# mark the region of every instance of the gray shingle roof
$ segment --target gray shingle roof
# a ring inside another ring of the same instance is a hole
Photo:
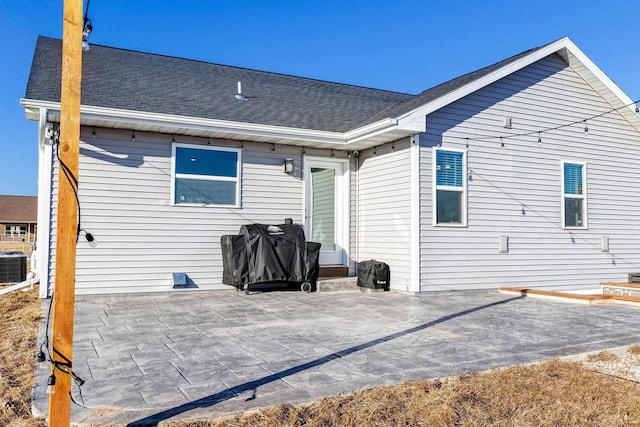
[[[96,45],[92,45],[90,51],[83,53],[82,100],[83,105],[252,123],[328,131],[344,132],[386,118],[399,116],[484,76],[541,48],[531,49],[492,65],[441,84],[416,95],[407,94],[267,72]],[[37,42],[25,98],[37,100],[59,102],[62,40],[40,36]],[[242,82],[243,93],[250,99],[245,103],[234,98],[238,81]]]
[[[82,104],[103,107],[252,123],[341,132],[348,130],[377,112],[395,103],[409,99],[412,95],[221,65],[102,46],[92,45],[90,50],[83,53]],[[37,43],[25,97],[31,99],[58,102],[60,96],[61,40],[39,37]],[[234,98],[238,80],[242,82],[243,93],[250,99],[245,103]]]

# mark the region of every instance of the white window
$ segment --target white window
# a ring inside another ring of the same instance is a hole
[[[467,185],[466,180],[466,152],[457,150],[445,150],[436,148],[434,154],[434,170],[433,174],[434,188],[434,225],[441,225],[464,226],[466,222],[467,201],[466,192]]]
[[[238,149],[180,144],[174,144],[172,148],[172,175],[173,179],[172,196],[172,204],[203,205],[210,205],[236,207],[240,206],[240,179],[241,151]]]
[[[563,198],[562,205],[563,227],[568,228],[587,228],[587,199],[586,176],[586,163],[572,163],[562,161],[562,184]]]
[[[5,225],[5,235],[10,236],[17,236],[22,234],[26,234],[27,230],[27,225],[22,225],[9,224]]]

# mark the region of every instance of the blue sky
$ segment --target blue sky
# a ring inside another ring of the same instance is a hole
[[[447,80],[490,64],[525,50],[568,36],[635,101],[640,98],[640,36],[637,19],[640,14],[640,2],[631,0],[620,1],[560,0],[410,1],[349,0],[335,1],[252,1],[246,0],[224,1],[154,1],[92,0],[89,13],[93,26],[92,43],[201,60],[410,93],[416,93]],[[5,34],[0,56],[0,194],[37,195],[37,124],[26,120],[18,101],[24,94],[37,34],[60,38],[62,34],[62,0],[1,0],[0,5],[0,25]]]

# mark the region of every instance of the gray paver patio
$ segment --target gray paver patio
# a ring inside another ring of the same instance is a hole
[[[73,422],[117,422],[132,425],[155,425],[162,420],[217,416],[261,407],[280,402],[300,402],[409,379],[442,377],[461,372],[487,369],[639,343],[640,308],[621,305],[589,306],[488,293],[412,296],[395,293],[336,292],[332,293],[271,292],[248,295],[231,290],[223,291],[77,297],[75,311],[74,369],[86,382],[80,391],[74,387],[73,397],[91,409],[72,405]],[[34,406],[43,413],[47,413],[46,369],[39,369]]]

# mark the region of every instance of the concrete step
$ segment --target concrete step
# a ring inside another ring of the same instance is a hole
[[[317,292],[330,292],[351,291],[355,291],[359,290],[357,283],[357,277],[334,277],[330,278],[322,278],[318,279],[317,284]]]
[[[320,272],[319,277],[323,278],[344,277],[348,277],[348,267],[341,265],[321,265],[320,268]]]

